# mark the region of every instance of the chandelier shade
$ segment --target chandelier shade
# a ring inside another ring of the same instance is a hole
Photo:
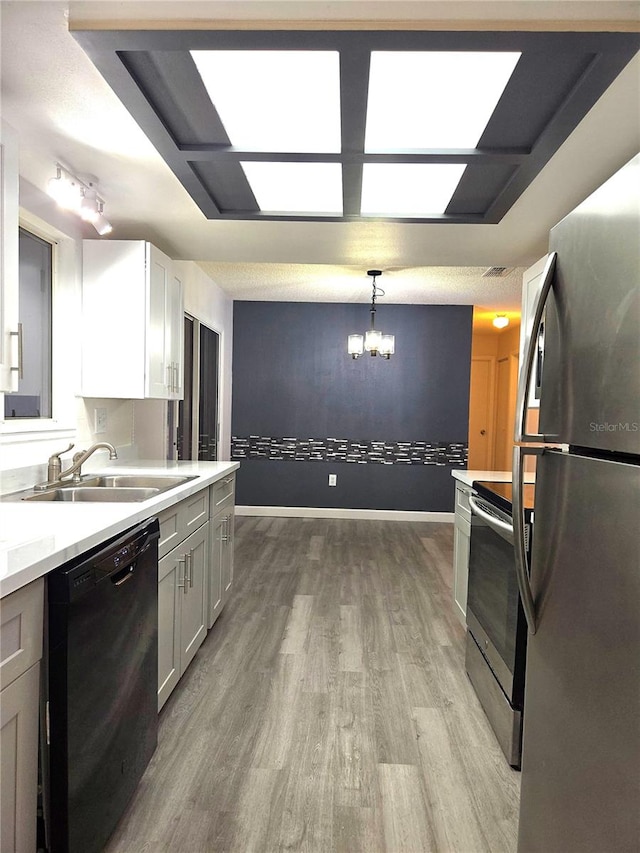
[[[384,333],[375,327],[376,302],[378,295],[384,295],[384,291],[376,285],[376,278],[382,275],[381,270],[370,270],[366,273],[373,278],[370,314],[370,328],[363,334],[353,334],[348,336],[348,353],[354,360],[367,351],[372,356],[380,355],[387,360],[395,351],[395,339],[394,335]]]

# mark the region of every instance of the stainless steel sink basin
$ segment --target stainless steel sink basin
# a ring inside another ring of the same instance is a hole
[[[31,489],[3,496],[1,501],[40,501],[49,502],[53,501],[72,502],[132,502],[146,500],[158,494],[177,487],[196,478],[196,476],[172,475],[120,474],[84,476],[80,483],[64,482],[59,486],[41,491]]]
[[[127,474],[114,474],[112,475],[88,476],[79,484],[83,487],[94,487],[102,489],[109,488],[148,488],[160,491],[168,490],[191,480],[194,476]]]
[[[27,501],[53,501],[76,502],[133,502],[145,500],[159,494],[160,489],[156,488],[98,487],[80,485],[82,486],[57,488],[31,494],[21,499]]]

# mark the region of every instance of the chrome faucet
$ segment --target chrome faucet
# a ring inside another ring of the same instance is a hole
[[[79,483],[81,476],[81,467],[88,458],[97,450],[103,448],[109,450],[109,459],[113,460],[117,459],[117,452],[114,446],[107,442],[98,442],[85,451],[80,451],[74,454],[71,466],[64,471],[61,471],[60,455],[73,448],[74,443],[64,450],[52,455],[48,460],[47,481],[34,486],[34,490],[41,491],[58,486],[63,483],[63,479],[72,474],[72,483]]]

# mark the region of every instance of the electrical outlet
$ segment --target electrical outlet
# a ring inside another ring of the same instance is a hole
[[[336,486],[337,484],[337,475],[335,474],[329,474],[328,477],[328,485],[331,486]]]
[[[103,407],[94,408],[94,431],[96,435],[106,433],[107,429],[107,409]]]

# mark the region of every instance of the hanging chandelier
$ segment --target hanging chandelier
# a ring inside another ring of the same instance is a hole
[[[375,328],[376,300],[379,295],[384,295],[384,291],[376,285],[376,278],[382,275],[382,270],[368,270],[367,275],[373,278],[370,314],[371,320],[370,327],[364,335],[354,334],[348,336],[348,353],[355,359],[362,355],[365,350],[372,356],[380,355],[388,360],[395,350],[395,340],[394,335],[386,334]]]

